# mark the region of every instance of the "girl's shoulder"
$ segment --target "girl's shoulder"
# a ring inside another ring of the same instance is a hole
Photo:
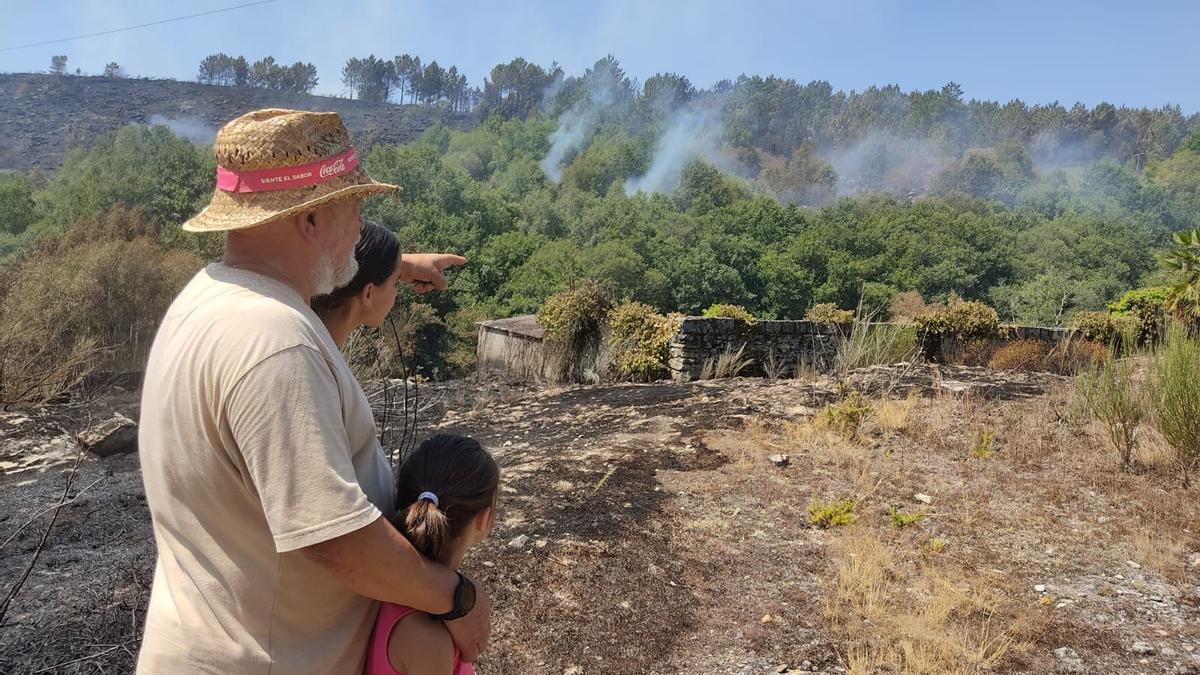
[[[457,655],[452,638],[442,622],[432,619],[426,613],[406,608],[398,608],[405,611],[400,612],[391,631],[387,646],[388,660],[397,671],[410,675],[452,675],[456,669]],[[388,606],[386,602],[381,607],[381,617]]]

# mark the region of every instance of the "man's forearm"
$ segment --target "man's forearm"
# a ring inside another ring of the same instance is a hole
[[[452,609],[454,590],[458,582],[457,574],[443,565],[425,559],[412,546],[382,515],[368,526],[334,539],[301,549],[302,553],[339,577],[354,591],[364,596],[407,606],[433,614],[447,613]]]

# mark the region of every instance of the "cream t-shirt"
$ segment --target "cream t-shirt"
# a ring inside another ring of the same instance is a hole
[[[138,672],[148,674],[360,673],[376,607],[297,550],[357,530],[390,512],[394,490],[389,465],[379,445],[369,403],[323,324],[297,293],[279,281],[217,263],[199,272],[172,303],[156,336],[147,365],[141,405],[139,452],[158,553]]]

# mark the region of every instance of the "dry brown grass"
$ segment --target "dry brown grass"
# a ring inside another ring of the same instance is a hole
[[[847,672],[962,673],[986,672],[1003,664],[1011,654],[1029,649],[1029,626],[1021,620],[1011,600],[976,575],[965,575],[944,569],[931,562],[912,561],[903,549],[861,529],[845,535],[832,545],[833,583],[823,609],[833,634],[849,646],[841,658]]]
[[[1153,532],[1139,531],[1133,536],[1132,543],[1134,558],[1138,563],[1157,572],[1169,583],[1179,583],[1186,578],[1186,571],[1188,549],[1182,538],[1166,530],[1157,529]]]
[[[989,368],[1001,370],[1032,371],[1041,369],[1044,362],[1050,351],[1050,347],[1047,343],[1037,340],[1017,340],[1005,344],[996,349],[987,362]]]
[[[919,392],[914,389],[909,391],[905,398],[899,400],[888,398],[881,399],[873,405],[874,410],[873,421],[883,430],[894,433],[902,431],[907,427],[914,409],[919,401]]]

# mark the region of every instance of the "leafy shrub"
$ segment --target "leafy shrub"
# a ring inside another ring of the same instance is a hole
[[[1114,302],[1109,304],[1108,308],[1115,316],[1126,317],[1136,336],[1136,344],[1144,346],[1156,343],[1165,337],[1164,330],[1167,315],[1166,306],[1171,290],[1169,286],[1161,286],[1130,290],[1126,292]]]
[[[960,340],[985,339],[998,335],[999,319],[996,310],[980,301],[967,301],[953,296],[945,308],[938,308],[916,317],[915,322],[921,331],[927,335],[940,337],[953,336]]]
[[[0,174],[0,234],[18,235],[24,232],[37,218],[36,206],[33,197],[33,188],[27,181],[20,177],[14,175]]]
[[[977,435],[970,449],[970,456],[976,459],[989,459],[994,453],[993,444],[995,437],[993,433],[989,431],[980,431]]]
[[[1006,343],[996,349],[987,363],[988,367],[997,370],[1036,371],[1044,369],[1046,359],[1050,352],[1050,345],[1040,340],[1023,339]]]
[[[1135,334],[1137,330],[1135,318],[1129,315],[1116,315],[1109,312],[1093,311],[1083,311],[1075,314],[1068,320],[1067,327],[1072,333],[1085,339],[1105,344],[1116,344],[1124,339],[1128,335]]]
[[[141,368],[157,326],[169,303],[202,263],[191,253],[163,248],[157,240],[141,233],[145,223],[129,222],[130,238],[93,239],[86,225],[79,226],[60,241],[48,241],[13,272],[9,289],[0,308],[0,334],[5,335],[0,376],[10,382],[35,380],[58,367],[55,361],[77,359],[90,353],[90,367],[112,370],[135,370]],[[52,377],[66,387],[73,376]],[[41,387],[39,396],[46,396],[52,388]],[[3,385],[11,397],[15,386]]]
[[[861,393],[854,392],[840,401],[826,406],[818,414],[817,421],[823,425],[849,438],[855,438],[862,426],[873,411],[872,407]]]
[[[590,280],[551,296],[538,311],[537,320],[544,330],[551,347],[560,377],[569,381],[578,381],[582,376],[584,370],[594,364],[602,342],[602,332],[606,324],[613,305],[611,297],[605,289]]]
[[[834,303],[819,303],[810,308],[806,313],[804,319],[810,321],[835,325],[848,325],[854,323],[855,315],[852,310],[845,310],[839,309]]]
[[[648,305],[636,302],[626,302],[616,306],[610,313],[608,343],[617,369],[620,374],[636,381],[650,381],[664,374],[667,370],[668,348],[671,339],[678,330],[682,316],[675,314],[664,316]]]
[[[748,325],[754,325],[757,321],[755,317],[741,305],[723,304],[718,303],[712,305],[707,309],[703,311],[702,316],[708,318],[723,318],[736,319]]]
[[[173,224],[182,222],[199,208],[211,194],[215,161],[210,152],[174,135],[167,127],[129,125],[99,136],[90,149],[76,148],[69,151],[54,178],[37,197],[49,220],[56,225],[65,226],[84,218],[95,217],[119,204],[138,206],[155,222]]]
[[[1190,473],[1200,467],[1200,341],[1188,336],[1180,329],[1172,329],[1165,344],[1156,352],[1150,386],[1154,417],[1159,431],[1175,452],[1185,487],[1190,486]]]
[[[1086,368],[1076,379],[1076,387],[1086,401],[1091,412],[1104,426],[1110,441],[1118,453],[1124,468],[1131,468],[1137,429],[1145,417],[1146,409],[1142,394],[1133,381],[1135,365],[1131,360],[1114,360]]]
[[[852,500],[843,499],[824,503],[817,502],[810,505],[809,510],[810,523],[815,526],[824,529],[841,526],[847,526],[852,524],[856,521],[855,504]]]
[[[921,521],[925,518],[927,514],[925,510],[920,510],[915,512],[909,513],[904,512],[895,506],[889,506],[885,512],[893,526],[900,528],[906,527]]]

